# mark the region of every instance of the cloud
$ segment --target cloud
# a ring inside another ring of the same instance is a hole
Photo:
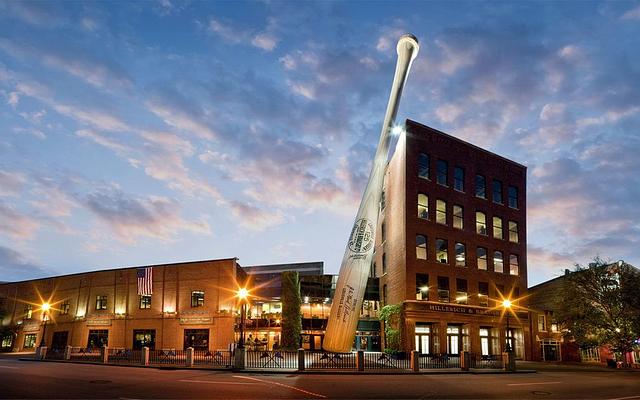
[[[625,12],[621,17],[621,19],[626,20],[640,20],[640,5],[639,5]]]
[[[232,214],[237,217],[241,225],[246,228],[252,230],[261,231],[272,226],[280,224],[284,221],[284,214],[280,211],[267,211],[254,206],[250,204],[234,201],[229,204]]]
[[[126,146],[104,135],[99,134],[89,129],[83,129],[75,132],[76,136],[89,139],[100,145],[118,153],[121,154],[127,153],[131,150]]]
[[[11,105],[14,109],[16,108],[20,100],[20,94],[17,92],[10,92],[7,96],[7,104]]]
[[[232,43],[238,43],[246,40],[247,33],[233,27],[211,17],[208,27],[210,31],[217,34],[224,39]]]
[[[0,197],[5,196],[18,196],[22,189],[26,180],[24,174],[17,172],[12,172],[0,170]]]
[[[29,279],[39,278],[44,276],[51,275],[51,271],[36,263],[27,259],[23,254],[13,249],[0,245],[0,275],[3,281],[17,281]]]
[[[254,36],[251,42],[253,46],[260,48],[266,51],[271,51],[277,46],[278,40],[274,35],[267,33],[261,33]]]
[[[85,197],[85,206],[92,212],[116,234],[116,238],[127,244],[134,244],[141,239],[150,238],[166,241],[172,240],[179,231],[193,232],[201,234],[210,234],[210,229],[208,223],[204,221],[189,221],[180,216],[180,208],[177,202],[164,197],[150,196],[141,198],[131,197],[120,191],[114,190],[94,191]]]
[[[0,201],[0,234],[3,234],[15,240],[25,240],[32,239],[40,227],[40,225],[36,219],[20,212],[10,205],[1,200]]]

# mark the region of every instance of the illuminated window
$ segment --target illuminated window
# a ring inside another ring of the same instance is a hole
[[[478,247],[477,250],[477,265],[478,269],[483,270],[487,270],[487,249],[482,247]]]
[[[24,348],[33,348],[35,347],[36,339],[36,334],[26,334],[24,337]]]
[[[142,295],[140,296],[139,297],[139,308],[142,309],[150,309],[151,307],[151,295]]]
[[[437,183],[441,185],[447,186],[448,184],[448,165],[447,161],[443,160],[437,160]]]
[[[494,251],[493,262],[494,260],[494,272],[503,273],[504,271],[504,264],[503,255],[501,251]]]
[[[499,239],[503,239],[503,222],[502,218],[494,216],[492,220],[493,220],[493,237]]]
[[[105,295],[97,295],[96,298],[95,309],[98,310],[106,310],[107,308],[107,296]]]
[[[448,241],[445,239],[436,239],[436,260],[441,263],[447,264],[448,262]]]
[[[488,282],[479,282],[478,285],[478,293],[479,305],[487,307],[489,304],[489,286]]]
[[[545,315],[538,315],[538,331],[546,331]]]
[[[467,304],[468,302],[468,297],[467,280],[463,279],[456,279],[456,303],[459,304]]]
[[[503,203],[502,188],[502,182],[498,180],[493,180],[493,202],[496,203],[501,204]]]
[[[512,186],[508,186],[508,204],[510,208],[518,209],[518,191],[517,187]]]
[[[453,205],[453,227],[456,228],[460,229],[464,229],[464,222],[463,207],[459,205]]]
[[[486,192],[486,178],[482,175],[476,175],[475,184],[475,193],[476,197],[487,199]]]
[[[449,278],[447,277],[438,277],[437,281],[438,283],[438,301],[441,302],[449,302]]]
[[[200,307],[204,306],[205,295],[204,291],[192,291],[191,294],[191,307]]]
[[[551,326],[551,331],[555,333],[559,332],[558,331],[558,324],[556,323],[552,323]]]
[[[464,181],[465,173],[464,168],[460,167],[455,167],[454,172],[454,189],[459,191],[464,192]]]
[[[463,267],[466,266],[466,252],[465,245],[462,243],[456,242],[455,245],[455,265]]]
[[[478,211],[476,211],[476,229],[477,233],[483,235],[487,235],[486,222],[486,217],[485,213]]]
[[[24,309],[25,319],[31,319],[32,317],[33,310],[32,305],[28,304],[27,304]]]
[[[518,256],[514,254],[510,254],[510,275],[518,275],[519,273],[519,265]]]
[[[509,221],[508,223],[509,231],[509,241],[514,243],[518,243],[519,242],[518,235],[518,226],[517,222],[513,221]]]
[[[427,258],[427,240],[426,236],[422,235],[416,235],[416,258],[426,260]]]
[[[446,225],[446,202],[443,200],[438,199],[436,202],[436,222],[440,224]]]
[[[70,304],[68,300],[61,303],[60,308],[60,312],[59,310],[60,315],[65,315],[69,314],[70,306]]]
[[[429,155],[424,153],[420,153],[418,162],[419,166],[418,174],[419,178],[430,179],[430,159]]]
[[[428,291],[429,289],[428,274],[416,273],[416,300],[428,300]]]
[[[429,218],[429,213],[428,196],[425,194],[420,193],[419,195],[418,193],[418,216],[419,218],[428,220]]]

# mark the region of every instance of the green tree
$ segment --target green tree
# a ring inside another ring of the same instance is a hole
[[[400,319],[402,310],[402,306],[398,304],[394,305],[385,305],[380,311],[379,318],[382,323],[383,321],[385,337],[385,352],[397,352],[401,350],[401,342]]]
[[[282,286],[282,348],[292,350],[298,349],[300,345],[300,336],[302,328],[301,301],[299,276],[297,271],[286,271],[281,274]]]
[[[586,268],[576,264],[575,270],[567,277],[563,292],[557,297],[560,301],[558,318],[567,329],[566,335],[571,336],[580,345],[610,345],[615,352],[622,354],[632,351],[635,342],[640,335],[640,272],[632,266],[623,262],[608,263],[597,257]]]

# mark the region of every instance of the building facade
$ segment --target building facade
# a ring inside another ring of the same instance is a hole
[[[137,288],[138,268],[126,268],[83,273],[12,283],[0,284],[0,313],[4,330],[2,345],[3,351],[29,351],[40,345],[44,331],[44,345],[61,349],[68,345],[85,348],[108,346],[114,348],[140,348],[144,346],[157,349],[183,349],[189,347],[200,349],[227,349],[234,340],[234,328],[236,304],[235,289],[246,276],[234,258],[150,266],[152,270],[153,294],[139,297]],[[41,306],[47,302],[51,308],[45,312]]]
[[[517,358],[531,359],[531,332],[523,298],[527,288],[526,221],[526,167],[429,127],[407,120],[405,134],[400,136],[385,177],[372,275],[379,278],[382,304],[402,304],[401,346],[404,351],[416,350],[424,354],[456,354],[463,350],[486,356],[497,355],[503,351],[508,337]],[[507,297],[513,304],[510,322],[503,313],[502,302]]]

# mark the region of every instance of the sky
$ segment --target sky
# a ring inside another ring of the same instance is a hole
[[[640,266],[640,50],[640,1],[589,2],[303,2],[183,2],[165,0],[153,2],[0,2],[0,282],[109,268],[234,257],[243,265],[312,261],[324,261],[326,273],[337,273],[375,151],[396,62],[395,42],[406,31],[419,38],[421,49],[410,73],[398,115],[439,129],[527,166],[529,285],[558,276],[576,263],[587,263],[596,256]]]

